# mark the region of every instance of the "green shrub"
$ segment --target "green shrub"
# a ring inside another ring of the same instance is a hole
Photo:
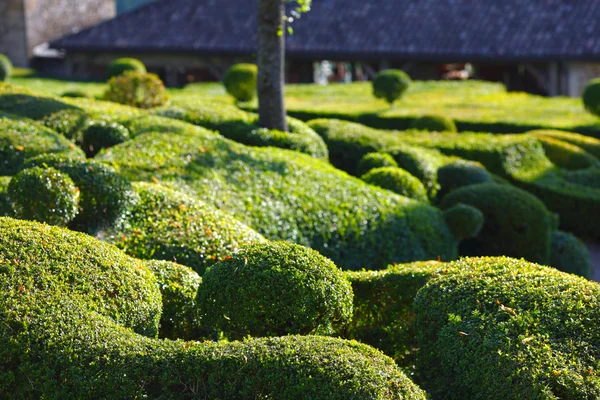
[[[556,231],[552,233],[551,246],[551,253],[549,265],[556,268],[561,271],[578,275],[591,280],[593,276],[593,267],[591,263],[590,254],[585,244],[572,234],[560,231]]]
[[[550,161],[559,167],[571,170],[585,169],[594,166],[600,166],[600,162],[598,159],[579,147],[570,143],[547,136],[539,136],[537,138],[542,145],[547,156]]]
[[[462,254],[469,255],[505,255],[513,257],[522,257],[533,262],[544,264],[548,263],[550,255],[550,240],[553,227],[552,217],[542,202],[532,195],[515,187],[488,183],[467,186],[458,189],[450,193],[442,199],[441,208],[447,209],[460,203],[472,206],[480,210],[484,217],[484,224],[482,230],[476,238],[469,239],[461,243],[460,249]]]
[[[207,267],[238,250],[242,246],[264,240],[260,234],[223,212],[191,197],[156,184],[134,183],[135,200],[125,210],[121,218],[105,232],[100,232],[100,236],[137,258],[176,261],[192,268],[198,273],[202,275]]]
[[[362,180],[370,184],[386,189],[403,196],[426,202],[428,202],[427,193],[421,181],[402,168],[394,167],[384,167],[373,169],[361,177]]]
[[[0,113],[0,175],[13,175],[21,169],[26,159],[42,154],[56,153],[74,157],[83,158],[83,152],[72,143],[62,136],[55,133],[49,129],[32,121]]]
[[[115,122],[109,122],[101,120],[94,120],[89,122],[83,133],[82,147],[86,153],[88,157],[93,157],[102,149],[111,147],[121,143],[129,139],[129,132],[127,128],[120,124]]]
[[[212,130],[216,130],[222,135],[237,142],[253,146],[270,146],[294,150],[308,154],[316,158],[327,159],[328,155],[327,147],[320,136],[304,123],[292,118],[288,118],[288,126],[289,132],[283,132],[259,127],[257,116],[239,109],[233,105],[213,102],[187,101],[161,108],[155,111],[157,115],[182,120]]]
[[[340,400],[344,399],[366,399],[425,400],[425,394],[396,368],[393,361],[376,350],[357,342],[325,337],[292,336],[227,343],[158,340],[140,335],[155,336],[159,319],[161,298],[155,276],[140,262],[126,256],[118,250],[88,236],[49,226],[3,218],[0,222],[0,308],[4,328],[0,330],[0,392],[6,399],[67,398],[174,398],[187,399],[272,398],[286,400],[297,399],[300,392],[303,398]]]
[[[8,216],[12,216],[13,211],[8,195],[7,191],[9,183],[12,177],[8,176],[0,176],[0,217]]]
[[[584,150],[598,159],[600,159],[600,139],[571,132],[555,130],[534,130],[527,133],[539,139],[544,138],[551,138],[572,144]]]
[[[412,82],[409,76],[401,70],[390,69],[379,72],[373,81],[373,95],[377,98],[381,98],[387,101],[391,105],[403,95]]]
[[[410,368],[414,363],[417,352],[413,327],[414,313],[412,309],[413,301],[419,291],[429,280],[442,272],[447,264],[433,261],[394,265],[379,271],[349,271],[344,273],[351,283],[354,294],[354,313],[345,336],[375,347],[394,359],[398,365],[404,368]]]
[[[77,189],[69,176],[53,168],[32,167],[21,171],[12,178],[8,187],[8,195],[16,218],[45,222],[51,225],[65,226],[74,219],[78,212],[79,189]]]
[[[131,201],[130,183],[116,172],[113,168],[96,162],[81,160],[51,154],[38,156],[28,160],[24,168],[38,167],[49,168],[54,168],[68,175],[80,190],[79,207],[79,215],[68,225],[72,229],[92,233],[101,227],[112,224]]]
[[[205,202],[226,212],[272,240],[285,240],[313,248],[345,269],[369,268],[374,269],[381,268],[392,262],[433,259],[440,255],[444,260],[453,259],[456,251],[456,243],[439,210],[424,203],[413,201],[369,185],[338,170],[327,163],[297,152],[272,148],[247,147],[225,139],[205,130],[192,126],[189,133],[147,133],[136,137],[100,155],[101,160],[114,164],[124,176],[137,181],[159,181],[175,186]],[[185,259],[176,261],[191,266]]]
[[[108,87],[104,95],[104,99],[110,101],[135,107],[146,109],[160,106],[165,104],[167,100],[167,96],[164,85],[157,75],[133,71],[126,71],[121,75],[111,78],[108,83]]]
[[[458,188],[474,184],[487,183],[492,182],[492,178],[487,170],[480,164],[476,162],[464,161],[457,161],[443,166],[437,170],[437,180],[440,186],[440,189],[437,194],[437,197],[441,199],[448,193]]]
[[[483,227],[484,223],[484,215],[480,210],[466,204],[458,203],[445,211],[444,215],[446,222],[453,233],[455,238],[460,241],[477,236]]]
[[[411,128],[417,130],[421,131],[440,132],[450,132],[454,133],[458,131],[455,124],[452,119],[442,115],[426,115],[417,119],[412,123]]]
[[[199,275],[189,268],[185,266],[171,262],[165,261],[149,260],[145,264],[155,275],[162,297],[162,312],[160,322],[159,337],[173,339],[183,339],[188,340],[198,337],[197,328],[195,300],[198,288],[202,280]]]
[[[128,71],[133,71],[141,73],[146,73],[147,71],[145,66],[140,60],[133,58],[121,58],[115,60],[109,65],[107,75],[107,79],[109,80],[114,77],[117,77]]]
[[[201,325],[214,328],[233,340],[247,337],[282,336],[292,334],[332,334],[347,324],[352,314],[352,291],[349,283],[335,264],[315,251],[301,246],[284,242],[271,242],[251,245],[228,257],[213,266],[204,274],[202,283],[198,290],[197,303]]]
[[[467,258],[450,265],[445,273],[431,280],[419,291],[415,300],[416,336],[420,348],[418,367],[421,381],[432,398],[455,399],[587,399],[600,397],[600,381],[596,373],[599,363],[598,344],[600,340],[597,327],[600,286],[596,283],[549,268],[509,258]]]
[[[252,64],[236,64],[229,68],[226,72],[223,79],[223,83],[228,93],[232,96],[239,102],[247,102],[252,100],[256,94],[258,69],[256,65]]]
[[[597,78],[590,81],[586,87],[584,91],[582,96],[582,100],[586,109],[591,113],[597,116],[600,116],[600,78]]]
[[[357,166],[357,175],[362,176],[373,169],[377,168],[388,167],[398,167],[397,163],[391,155],[387,153],[377,152],[368,153],[361,158]]]
[[[13,66],[11,60],[6,56],[2,54],[0,54],[0,82],[6,81],[11,77],[12,73]]]
[[[45,126],[73,141],[79,144],[83,141],[83,132],[88,124],[88,115],[83,110],[72,108],[74,109],[66,109],[46,115],[41,121]]]
[[[77,98],[87,98],[91,97],[91,96],[82,90],[69,90],[71,91],[67,91],[63,92],[60,96],[62,97]]]

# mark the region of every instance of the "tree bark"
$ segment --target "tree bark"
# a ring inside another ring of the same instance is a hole
[[[259,124],[265,128],[287,131],[286,111],[284,101],[284,76],[285,54],[285,23],[284,19],[285,9],[284,0],[260,0],[258,9],[257,56],[257,64],[258,68],[257,87],[259,107]]]

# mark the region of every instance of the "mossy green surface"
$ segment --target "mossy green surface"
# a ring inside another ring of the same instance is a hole
[[[373,169],[361,176],[361,180],[372,185],[386,189],[403,196],[411,198],[419,201],[428,202],[427,193],[421,181],[402,168],[394,167],[382,167]]]

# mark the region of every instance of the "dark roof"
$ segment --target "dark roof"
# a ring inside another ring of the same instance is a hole
[[[322,58],[382,58],[416,60],[473,60],[482,59],[505,60],[600,60],[600,0],[314,0],[312,10],[293,24],[294,34],[287,40],[287,56]],[[52,43],[53,47],[67,50],[92,52],[103,51],[131,53],[140,52],[171,52],[201,54],[251,54],[255,52],[256,34],[256,12],[258,0],[159,0],[78,33],[67,36]]]

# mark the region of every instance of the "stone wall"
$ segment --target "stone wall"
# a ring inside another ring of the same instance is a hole
[[[600,63],[572,62],[568,64],[568,90],[567,95],[574,97],[580,97],[588,82],[592,79],[600,77]]]
[[[22,67],[26,66],[28,61],[23,4],[23,0],[0,0],[0,53],[7,55],[16,66]]]

